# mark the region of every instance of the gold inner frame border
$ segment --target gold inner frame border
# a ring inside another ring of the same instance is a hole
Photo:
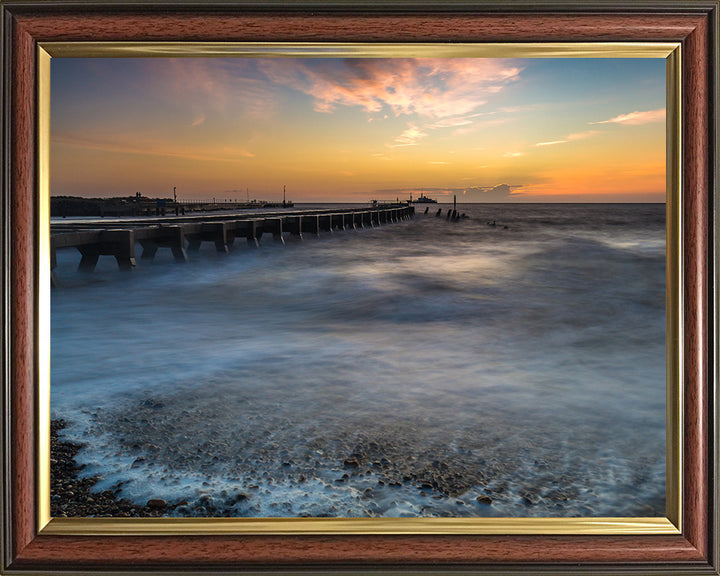
[[[474,534],[533,535],[617,535],[680,534],[682,530],[682,408],[683,404],[682,365],[682,266],[681,43],[654,43],[650,42],[389,44],[372,43],[98,42],[48,42],[37,45],[37,78],[38,138],[36,163],[39,201],[37,235],[38,265],[37,276],[38,368],[37,525],[42,535],[347,535],[370,534],[385,535]],[[195,58],[239,57],[330,58],[398,58],[664,58],[666,62],[666,451],[666,517],[598,518],[525,517],[515,518],[136,518],[51,518],[50,511],[50,107],[51,96],[50,75],[51,59],[60,58],[190,57]]]

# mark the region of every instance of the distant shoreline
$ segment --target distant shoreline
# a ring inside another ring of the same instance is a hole
[[[327,201],[323,202],[311,201],[286,202],[281,201],[254,200],[247,202],[221,200],[217,202],[213,200],[177,201],[167,198],[131,197],[112,197],[108,198],[68,196],[50,196],[51,218],[58,219],[69,217],[113,217],[162,216],[183,215],[187,213],[228,212],[243,210],[251,211],[270,208],[278,208],[282,209],[303,206],[371,205],[371,201]],[[515,201],[501,202],[465,201],[461,196],[456,203],[464,205],[554,205],[558,206],[603,205],[663,205],[667,202],[531,202]],[[438,197],[434,206],[453,205],[453,198]]]

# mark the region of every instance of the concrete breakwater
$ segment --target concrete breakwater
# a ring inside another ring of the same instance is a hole
[[[134,219],[111,221],[87,221],[70,223],[60,222],[51,224],[51,271],[57,267],[57,249],[76,248],[82,256],[77,270],[88,273],[94,271],[100,256],[113,256],[121,270],[130,270],[136,266],[136,243],[142,247],[141,260],[151,262],[160,248],[170,248],[177,263],[188,263],[190,253],[199,251],[202,242],[213,242],[218,252],[229,252],[235,240],[244,238],[249,246],[258,248],[261,237],[270,233],[276,241],[284,243],[283,235],[288,234],[302,239],[305,234],[319,236],[322,231],[329,232],[371,227],[412,218],[415,207],[407,205],[386,205],[365,209],[315,210],[246,215],[208,215],[153,219]]]

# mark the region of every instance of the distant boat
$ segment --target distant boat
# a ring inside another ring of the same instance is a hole
[[[428,197],[423,194],[421,194],[417,199],[409,201],[413,203],[430,204],[436,204],[437,200]]]

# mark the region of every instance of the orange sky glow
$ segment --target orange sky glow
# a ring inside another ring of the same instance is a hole
[[[51,194],[100,197],[142,195],[169,198],[176,186],[179,199],[281,200],[283,185],[294,202],[366,202],[372,199],[404,199],[422,192],[443,202],[455,196],[465,202],[663,202],[665,198],[665,62],[661,59],[491,59],[469,58],[311,59],[289,58],[179,59],[56,59],[52,60]]]

